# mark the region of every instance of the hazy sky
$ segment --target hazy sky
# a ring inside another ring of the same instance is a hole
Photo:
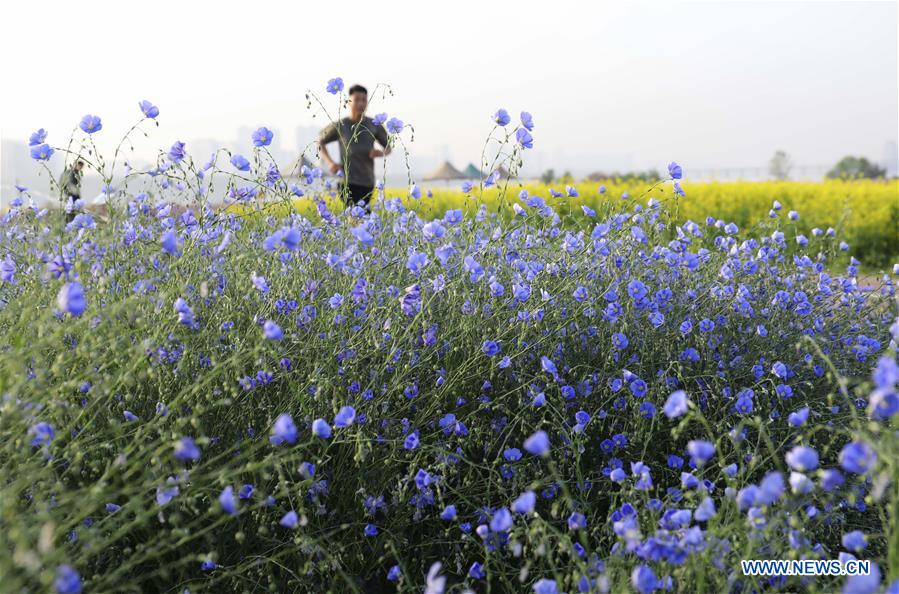
[[[373,87],[389,82],[396,94],[372,107],[415,125],[414,153],[424,164],[446,155],[458,166],[477,160],[495,108],[532,112],[536,148],[527,155],[529,168],[586,170],[659,166],[674,158],[693,169],[765,165],[775,149],[785,149],[797,164],[826,165],[851,152],[882,161],[886,143],[897,141],[897,6],[895,2],[665,1],[649,2],[509,2],[456,0],[444,2],[245,2],[158,1],[142,3],[79,0],[62,2],[11,2],[0,8],[3,91],[0,95],[0,136],[22,141],[39,126],[49,130],[51,143],[62,144],[84,113],[102,116],[104,128],[98,137],[106,147],[140,116],[136,103],[146,97],[161,108],[160,128],[136,144],[140,157],[179,140],[214,138],[231,143],[240,127],[265,125],[280,132],[275,144],[295,149],[295,127],[321,124],[306,107],[305,90],[313,89],[334,109],[335,99],[324,92],[326,80],[334,76]]]

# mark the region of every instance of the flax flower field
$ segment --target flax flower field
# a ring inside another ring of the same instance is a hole
[[[831,592],[862,594],[899,591],[899,372],[894,257],[897,237],[871,238],[857,216],[847,228],[841,208],[815,209],[815,200],[838,204],[843,198],[751,190],[751,209],[693,197],[688,167],[671,162],[664,178],[643,188],[605,188],[610,200],[586,199],[600,185],[561,187],[510,184],[493,175],[463,190],[382,189],[370,210],[343,207],[322,171],[302,165],[290,180],[265,150],[272,133],[256,131],[254,155],[193,155],[183,142],[162,150],[154,168],[124,171],[90,148],[94,136],[109,133],[97,116],[85,116],[72,144],[40,130],[31,139],[35,168],[78,155],[117,189],[106,215],[30,204],[27,188],[9,198],[0,229],[0,587],[5,592],[381,592],[474,593]],[[742,559],[871,560],[867,576],[754,577],[740,571]],[[529,113],[517,119],[500,109],[492,126],[508,165],[522,159],[539,134]],[[154,124],[161,110],[142,101],[135,130]],[[408,133],[402,121],[381,115],[397,147]],[[862,265],[880,266],[874,288],[857,282]],[[217,208],[205,198],[217,187],[226,192],[229,208]],[[334,79],[327,90],[339,97],[343,84]],[[137,179],[152,189],[132,192]]]

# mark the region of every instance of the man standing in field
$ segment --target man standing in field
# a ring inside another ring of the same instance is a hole
[[[319,142],[320,153],[325,164],[331,173],[336,175],[343,170],[344,180],[341,189],[345,202],[350,205],[359,205],[367,209],[375,184],[374,159],[385,156],[391,152],[387,132],[383,125],[375,122],[372,118],[365,116],[368,100],[366,88],[358,84],[351,87],[348,92],[350,101],[350,115],[337,122],[333,122],[321,131]],[[327,151],[326,144],[339,140],[341,163],[335,162]],[[375,149],[375,140],[380,145],[381,149]]]
[[[70,199],[74,203],[81,198],[81,184],[84,162],[79,159],[71,166],[65,169],[60,179],[59,184],[63,209],[65,210]],[[66,213],[66,221],[69,222],[74,219],[75,215],[74,206],[72,210]]]

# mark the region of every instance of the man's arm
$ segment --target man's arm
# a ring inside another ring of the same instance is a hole
[[[336,175],[342,167],[332,159],[327,149],[326,145],[331,142],[339,139],[338,135],[336,125],[332,123],[322,130],[319,140],[319,151],[322,159],[330,172]]]
[[[392,152],[392,148],[389,142],[389,138],[383,124],[376,127],[374,132],[375,140],[383,147],[382,150],[372,149],[369,154],[370,158],[382,157],[388,155]]]
[[[71,188],[73,184],[72,181],[73,172],[70,169],[66,168],[63,173],[60,179],[61,199],[64,200],[69,196],[72,195]]]

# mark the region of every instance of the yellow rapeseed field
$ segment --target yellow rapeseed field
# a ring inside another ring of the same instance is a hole
[[[384,192],[388,197],[401,196],[406,205],[427,218],[441,216],[447,209],[461,209],[472,215],[483,202],[492,212],[503,212],[511,217],[514,213],[511,204],[517,202],[520,191],[525,188],[530,194],[542,197],[563,216],[570,213],[576,222],[588,223],[580,205],[586,205],[602,214],[633,200],[643,204],[651,197],[665,202],[676,222],[692,220],[702,224],[708,216],[735,223],[742,228],[764,224],[775,199],[782,204],[781,218],[786,220],[788,211],[796,210],[801,218],[788,224],[796,233],[811,234],[812,229],[834,227],[851,247],[851,253],[870,267],[886,267],[899,260],[899,180],[882,181],[864,180],[853,181],[830,180],[822,182],[803,182],[793,181],[681,183],[686,195],[675,198],[670,182],[653,185],[637,182],[578,182],[571,185],[579,195],[569,198],[565,183],[547,185],[537,182],[500,182],[498,186],[481,190],[476,185],[470,194],[462,193],[459,184],[445,185],[440,182],[422,185],[422,197],[418,200],[410,198],[407,188],[389,188]],[[315,206],[310,199],[302,198],[288,203],[268,204],[266,209],[280,210],[290,208],[308,216],[315,212]],[[257,205],[244,205],[237,210],[257,209]],[[562,194],[561,198],[553,198],[551,189]],[[341,206],[332,198],[329,202],[333,206]]]

